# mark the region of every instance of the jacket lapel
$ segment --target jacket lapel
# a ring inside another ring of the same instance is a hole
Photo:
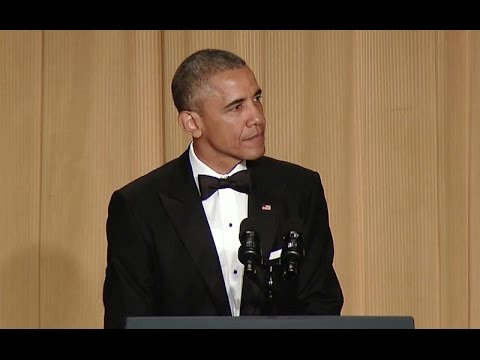
[[[223,279],[221,268],[213,238],[208,224],[197,188],[194,181],[187,150],[180,157],[177,162],[176,167],[172,173],[172,180],[169,193],[159,193],[162,202],[183,242],[193,259],[205,281],[206,286],[212,295],[212,299],[220,315],[231,315],[228,299]]]
[[[160,198],[183,243],[191,255],[212,296],[212,300],[220,315],[231,315],[231,312],[219,260],[214,242],[196,185],[194,181],[187,149],[177,160],[172,171],[172,181],[168,192],[159,193]],[[256,219],[258,229],[254,229],[258,235],[264,263],[268,261],[271,252],[278,249],[273,248],[278,237],[277,230],[284,212],[282,200],[286,185],[281,182],[269,182],[271,175],[268,170],[262,169],[258,164],[260,160],[246,162],[251,178],[251,191],[248,202],[248,216]],[[258,276],[265,288],[260,288],[250,280],[244,279],[242,292],[241,315],[263,315],[266,302],[266,296],[265,292],[268,273],[267,266],[259,270]]]

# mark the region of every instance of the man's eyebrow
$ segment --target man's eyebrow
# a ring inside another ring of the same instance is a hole
[[[262,95],[262,89],[259,88],[256,92],[255,91],[254,97],[258,97],[258,96]]]
[[[232,101],[224,106],[225,109],[241,103],[245,101],[247,99],[245,98],[240,98]],[[255,93],[253,97],[257,97],[262,94],[262,90],[259,88]]]

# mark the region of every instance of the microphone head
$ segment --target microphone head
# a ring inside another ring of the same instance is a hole
[[[262,252],[259,244],[260,238],[256,230],[257,228],[257,221],[253,218],[246,218],[240,223],[239,239],[241,244],[238,251],[238,258],[245,267],[244,273],[248,277],[254,276],[256,272],[255,267],[256,265],[260,265],[262,261]]]
[[[251,231],[253,231],[259,227],[257,225],[258,223],[255,218],[251,217],[246,217],[248,218],[243,219],[241,223],[240,224],[240,231],[239,229],[240,236],[248,230]]]
[[[284,277],[287,279],[295,279],[297,275],[298,265],[302,261],[305,254],[303,243],[303,222],[298,218],[290,218],[282,228],[283,239],[282,237],[283,244],[281,256],[281,263],[285,269]]]

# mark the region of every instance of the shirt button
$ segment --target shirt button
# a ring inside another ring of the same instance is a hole
[[[232,227],[232,223],[229,223],[229,227]]]
[[[234,270],[233,273],[236,274],[237,274],[237,270]]]

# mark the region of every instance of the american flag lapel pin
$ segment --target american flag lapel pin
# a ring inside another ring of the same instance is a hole
[[[263,204],[261,209],[265,211],[270,211],[271,209],[271,205],[269,204]]]

